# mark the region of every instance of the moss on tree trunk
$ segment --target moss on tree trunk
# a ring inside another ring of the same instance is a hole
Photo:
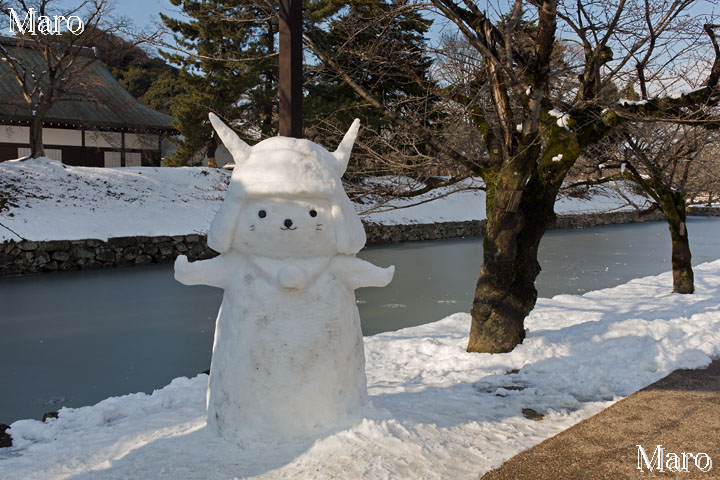
[[[663,195],[663,202],[662,209],[668,224],[670,232],[672,244],[672,253],[673,293],[690,294],[694,293],[694,276],[691,261],[691,254],[686,224],[686,213],[685,200],[682,194],[678,192],[668,192]]]
[[[512,351],[525,337],[524,320],[536,304],[537,294],[534,283],[541,269],[537,259],[537,252],[541,238],[555,217],[553,209],[556,190],[543,192],[540,182],[531,180],[525,188],[520,202],[515,211],[509,211],[503,197],[490,192],[488,196],[488,218],[484,240],[484,257],[480,275],[476,288],[471,312],[472,322],[467,351],[472,352],[500,353]],[[511,194],[504,197],[511,198]]]

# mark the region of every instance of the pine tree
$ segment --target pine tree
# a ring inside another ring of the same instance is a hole
[[[166,58],[184,67],[180,79],[185,93],[177,97],[173,113],[176,119],[176,126],[184,137],[174,160],[180,165],[204,153],[213,154],[216,145],[206,114],[211,111],[228,121],[242,136],[251,141],[277,134],[277,95],[278,61],[277,53],[278,13],[276,5],[250,1],[172,0],[191,20],[183,21],[162,16],[165,25],[173,31],[180,49],[188,53],[164,53]],[[341,2],[323,0],[306,2],[304,9],[304,29],[309,38],[345,66],[353,66],[352,77],[386,102],[394,104],[408,115],[422,114],[428,107],[427,86],[416,79],[428,79],[431,60],[421,53],[425,35],[431,22],[409,9],[398,15],[405,3],[380,0]],[[311,56],[306,54],[304,81],[306,95],[303,101],[305,136],[326,145],[335,145],[353,118],[360,117],[367,130],[388,136],[388,121],[349,88],[345,82]],[[348,37],[358,22],[365,22],[364,34]],[[423,148],[414,140],[410,140],[412,151]],[[382,146],[374,152],[376,157],[382,155]]]
[[[150,56],[147,52],[130,41],[112,33],[104,31],[99,31],[94,43],[99,58],[108,68],[121,85],[132,95],[145,105],[155,110],[168,114],[172,114],[172,106],[174,98],[182,93],[182,86],[178,81],[179,69],[173,67],[160,58]]]
[[[406,1],[367,0],[348,2],[325,1],[316,3],[306,10],[306,29],[315,49],[322,51],[356,82],[385,105],[392,105],[399,115],[413,118],[428,127],[436,114],[433,109],[438,99],[429,93],[435,87],[429,77],[432,61],[425,53],[425,38],[432,21],[424,18],[414,9],[408,9]],[[364,143],[372,142],[372,155],[363,155],[362,147],[357,149],[350,166],[350,173],[359,169],[371,174],[391,173],[374,159],[395,155],[399,162],[413,162],[403,151],[423,152],[425,148],[420,141],[407,131],[402,133],[365,99],[357,95],[354,89],[326,62],[315,62],[307,66],[305,88],[308,93],[304,100],[306,135],[323,144],[333,145],[353,118],[360,118],[365,130]],[[370,168],[359,168],[363,164],[372,164]]]
[[[162,52],[166,59],[183,66],[179,80],[185,92],[177,97],[173,111],[176,127],[184,137],[173,159],[175,164],[184,164],[207,153],[209,164],[214,164],[214,153],[218,145],[207,118],[210,111],[238,127],[241,136],[248,138],[272,135],[276,93],[277,61],[274,36],[277,31],[277,17],[252,1],[220,1],[172,0],[189,18],[188,22],[161,15],[164,24],[174,33],[180,52]]]

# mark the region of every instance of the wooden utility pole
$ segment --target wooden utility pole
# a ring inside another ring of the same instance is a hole
[[[279,135],[298,138],[302,138],[302,89],[303,77],[302,72],[303,60],[302,37],[302,0],[281,0],[279,14]]]

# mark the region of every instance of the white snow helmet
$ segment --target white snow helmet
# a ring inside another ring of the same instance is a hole
[[[289,197],[318,196],[330,198],[335,226],[338,253],[355,254],[365,245],[366,237],[361,221],[345,192],[340,179],[347,167],[351,151],[360,126],[360,119],[355,119],[336,151],[331,153],[323,147],[309,140],[284,137],[274,137],[264,140],[252,147],[239,138],[235,132],[226,125],[212,112],[209,117],[216,132],[234,158],[235,164],[226,196],[210,227],[208,234],[208,245],[217,252],[224,253],[229,249],[237,218],[245,198],[249,196],[274,196]]]

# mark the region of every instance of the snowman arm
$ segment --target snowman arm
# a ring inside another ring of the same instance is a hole
[[[363,287],[382,287],[387,285],[392,280],[395,268],[394,266],[383,268],[353,256],[338,255],[334,258],[330,267],[333,273],[347,286],[352,289]]]
[[[176,280],[186,285],[195,285],[202,284],[222,288],[226,287],[230,278],[233,264],[224,254],[208,260],[197,261],[190,263],[185,255],[181,255],[177,257],[174,266],[174,276]]]

